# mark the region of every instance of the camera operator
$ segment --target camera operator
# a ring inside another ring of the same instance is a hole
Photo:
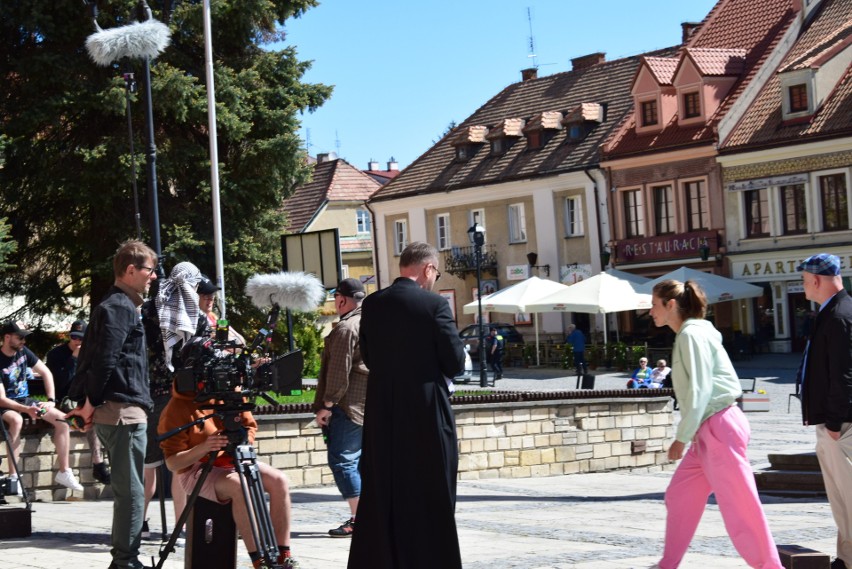
[[[192,492],[204,467],[212,452],[218,452],[213,466],[200,490],[199,496],[220,504],[231,503],[233,519],[240,533],[255,567],[261,567],[262,561],[253,537],[249,520],[250,515],[242,490],[239,475],[233,462],[232,455],[224,450],[229,444],[228,436],[223,433],[224,425],[218,417],[203,422],[199,425],[182,431],[160,442],[165,457],[167,467],[172,471],[187,494]],[[277,563],[286,569],[299,568],[299,563],[290,555],[290,540],[291,506],[288,481],[282,472],[264,463],[257,462],[263,485],[270,497],[269,504],[271,521],[279,548]],[[195,401],[196,392],[180,392],[175,385],[171,399],[161,414],[158,431],[162,434],[215,412],[208,409],[201,409],[202,405],[217,403],[214,399],[201,403]],[[257,424],[250,411],[242,411],[239,415],[247,443],[253,445]]]

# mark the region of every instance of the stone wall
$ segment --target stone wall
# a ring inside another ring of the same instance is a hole
[[[670,397],[617,397],[461,405],[455,406],[460,452],[459,479],[540,477],[621,469],[638,469],[645,472],[673,468],[666,457],[666,444],[674,435]],[[325,446],[311,414],[258,416],[257,452],[260,459],[285,472],[294,488],[333,484],[333,477],[327,465]],[[24,481],[30,489],[35,483],[36,497],[41,500],[63,500],[72,496],[71,492],[53,485],[54,449],[50,436],[52,428],[25,427],[23,457]],[[79,433],[72,433],[71,464],[85,488],[84,499],[110,498],[110,489],[95,482],[91,475],[91,461],[85,437]]]

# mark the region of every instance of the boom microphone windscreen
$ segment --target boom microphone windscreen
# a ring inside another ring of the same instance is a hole
[[[161,53],[170,44],[170,30],[166,25],[156,20],[150,19],[143,22],[136,22],[120,27],[104,30],[95,23],[97,31],[86,39],[85,45],[91,59],[98,65],[106,67],[112,63],[126,57],[141,59],[148,58],[154,58]]]
[[[307,312],[315,310],[326,299],[326,289],[316,276],[302,272],[281,272],[276,274],[254,275],[248,279],[245,291],[255,306],[262,309],[271,307],[275,305],[296,311]]]

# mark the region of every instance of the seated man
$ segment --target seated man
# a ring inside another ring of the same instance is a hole
[[[213,466],[200,491],[199,496],[217,503],[231,503],[234,520],[255,567],[261,567],[263,560],[253,537],[249,520],[249,513],[243,494],[238,473],[235,468],[231,455],[223,452],[229,441],[220,418],[213,418],[161,441],[167,467],[174,473],[187,495],[192,493],[202,469],[212,451],[218,453]],[[276,541],[279,548],[279,558],[272,561],[287,569],[299,568],[299,564],[290,554],[290,532],[291,504],[287,479],[282,472],[264,463],[257,462],[265,491],[269,493],[269,509]],[[158,429],[161,434],[213,413],[210,409],[200,410],[201,403],[195,402],[195,392],[179,392],[173,388],[172,397],[161,414]],[[239,417],[246,432],[246,442],[253,445],[257,424],[250,412],[242,412]],[[214,403],[212,399],[207,404]]]
[[[62,421],[65,414],[56,408],[55,392],[52,374],[45,364],[31,351],[25,346],[26,338],[30,333],[21,322],[5,322],[0,330],[3,344],[0,348],[0,371],[2,378],[0,385],[0,406],[3,414],[16,413],[29,415],[33,420],[42,419],[54,426],[54,439],[59,467],[55,482],[72,490],[83,491],[83,487],[78,481],[70,468],[69,459],[70,430],[68,424]],[[22,423],[16,419],[3,417],[9,429],[12,453],[20,468],[19,454],[20,450],[20,431]],[[43,380],[47,402],[39,402],[29,396],[29,380],[34,378],[36,372]]]

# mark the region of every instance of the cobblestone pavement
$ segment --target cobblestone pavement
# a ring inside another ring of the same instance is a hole
[[[663,545],[665,510],[663,496],[672,472],[649,474],[618,472],[571,475],[549,478],[460,481],[457,520],[465,569],[647,568],[658,560]],[[36,503],[33,515],[33,534],[30,538],[0,540],[0,569],[106,568],[110,562],[109,541],[112,505],[111,501]],[[771,411],[748,414],[752,427],[750,458],[757,469],[765,465],[767,452],[813,450],[813,432],[801,425],[798,402],[793,399],[789,415],[787,411],[788,394],[792,392],[798,356],[768,354],[735,363],[742,377],[758,377],[757,387],[770,393]],[[327,531],[345,521],[347,509],[333,487],[293,490],[293,551],[304,569],[345,568],[350,540],[327,538]],[[763,498],[765,509],[777,543],[794,543],[833,554],[836,531],[825,499]],[[715,503],[711,499],[682,568],[711,568],[746,567],[732,546]],[[576,378],[566,378],[562,370],[508,368],[497,389],[573,390]],[[625,374],[597,373],[597,389],[619,389],[626,383]],[[167,569],[178,569],[184,566],[184,548],[178,548],[163,565]],[[240,543],[238,567],[251,567],[246,552]],[[143,549],[148,556],[157,556],[157,542],[147,542]],[[151,529],[157,531],[160,525],[155,511]],[[440,559],[435,560],[434,568],[441,569]]]

